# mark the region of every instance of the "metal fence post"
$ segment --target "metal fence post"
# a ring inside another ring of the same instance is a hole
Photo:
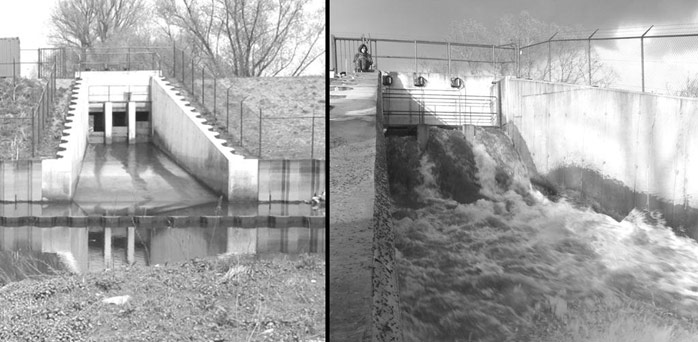
[[[651,26],[646,30],[640,38],[641,42],[641,70],[642,88],[642,92],[645,92],[645,75],[644,54],[644,38],[647,33],[652,29],[654,25]]]
[[[314,125],[315,113],[315,109],[313,109],[313,112],[311,120],[312,120],[311,127],[311,159],[314,159]]]
[[[377,45],[377,41],[374,40],[374,48],[373,52],[375,57],[374,62],[374,69],[377,70],[378,70],[378,58]]]
[[[260,106],[259,111],[259,159],[263,158],[262,157],[262,110]]]
[[[240,145],[242,148],[243,144],[243,103],[245,98],[243,98],[240,103]]]
[[[176,54],[175,47],[173,44],[173,50],[172,48],[173,56],[172,73],[172,77],[176,78]]]
[[[447,42],[447,47],[448,65],[448,72],[450,78],[451,72],[451,49],[450,42]]]
[[[36,153],[36,141],[38,134],[36,131],[36,114],[37,108],[32,108],[32,158],[34,158]]]
[[[588,48],[587,46],[588,54],[588,66],[589,82],[589,86],[593,85],[592,80],[592,76],[591,57],[591,41],[592,37],[596,34],[599,29],[597,28],[588,38]]]
[[[192,95],[195,99],[194,82],[194,61],[192,57],[191,60],[191,87],[190,89],[192,93]]]
[[[229,132],[229,96],[230,86],[226,91],[226,132]]]
[[[205,107],[205,99],[204,90],[205,70],[205,66],[202,66],[202,70],[201,75],[202,76],[201,81],[202,84],[201,89],[202,92],[201,97],[201,101],[203,106]],[[205,108],[204,109],[205,111]]]
[[[336,37],[333,35],[331,35],[331,47],[330,51],[332,52],[332,66],[331,66],[338,75],[339,71],[337,65],[337,54]]]
[[[182,81],[183,83],[185,78],[184,71],[184,66],[185,62],[184,59],[185,53],[184,55],[184,50],[181,50],[181,61],[182,65],[181,70],[182,77]]]
[[[415,68],[415,73],[419,72],[418,71],[418,64],[417,59],[418,61],[418,55],[417,40],[415,40],[414,43],[414,50]]]
[[[216,108],[217,100],[216,98],[217,94],[216,90],[217,84],[217,80],[215,74],[213,76],[213,86],[214,84],[213,91],[213,110],[214,120],[218,121],[217,120],[216,115]]]
[[[551,48],[551,42],[554,37],[559,33],[557,31],[548,41],[548,64],[549,82],[552,82],[552,60],[551,53],[552,55]]]

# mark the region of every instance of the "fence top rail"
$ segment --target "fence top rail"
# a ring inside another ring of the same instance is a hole
[[[391,39],[393,38],[366,38],[367,41],[384,42],[404,43],[415,44],[415,43],[420,44],[445,45],[467,47],[479,47],[484,48],[510,50],[514,50],[515,48],[509,44],[499,45],[490,44],[472,43],[449,42],[445,40],[443,41],[421,40]],[[335,37],[336,40],[356,41],[359,42],[363,40],[360,38],[342,37]]]
[[[519,49],[525,49],[544,44],[556,42],[563,42],[586,41],[599,41],[618,40],[639,39],[662,38],[671,38],[694,37],[698,37],[698,33],[687,33],[685,34],[662,34],[654,35],[650,34],[646,35],[641,34],[639,35],[624,36],[614,37],[608,37],[566,38],[560,38],[542,41],[524,46]]]

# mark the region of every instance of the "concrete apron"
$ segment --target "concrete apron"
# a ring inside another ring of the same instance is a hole
[[[123,213],[143,215],[191,207],[218,201],[217,196],[205,187],[152,144],[137,144],[115,143],[111,145],[98,144],[88,145],[73,201],[85,211],[91,213]]]

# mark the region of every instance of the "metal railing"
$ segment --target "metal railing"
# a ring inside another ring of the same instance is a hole
[[[461,73],[501,75],[513,74],[516,58],[517,48],[512,44],[501,45],[422,40],[413,40],[378,38],[369,38],[337,37],[331,35],[331,69],[338,73],[343,72],[349,73],[354,71],[354,57],[361,44],[366,44],[373,60],[374,69],[419,73],[436,72],[450,74]]]
[[[465,125],[473,125],[491,127],[499,127],[499,116],[496,96],[466,95],[462,90],[438,89],[397,89],[386,87],[382,93],[382,102],[385,127],[408,127],[421,124],[444,127],[457,127]]]
[[[88,91],[88,98],[89,102],[128,102],[132,101],[137,102],[151,102],[150,91],[150,86],[144,85],[97,85],[95,86],[89,86]]]

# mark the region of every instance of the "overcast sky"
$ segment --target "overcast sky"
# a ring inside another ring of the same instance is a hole
[[[473,18],[485,24],[492,23],[504,14],[517,14],[524,10],[543,21],[567,26],[582,25],[592,30],[596,28],[612,28],[632,26],[643,26],[667,24],[692,24],[698,22],[698,1],[680,0],[637,0],[633,1],[607,0],[434,0],[330,0],[330,32],[336,35],[353,35],[370,34],[374,37],[419,38],[442,40],[447,37],[450,23],[465,18]]]
[[[599,36],[641,35],[651,25],[656,25],[649,34],[688,33],[698,33],[698,1],[680,0],[642,0],[630,1],[608,0],[424,0],[330,0],[330,33],[340,37],[359,37],[363,35],[374,38],[418,39],[443,41],[448,39],[451,24],[469,18],[474,19],[493,31],[497,19],[506,14],[518,14],[525,10],[538,20],[565,26],[581,26],[585,28],[584,38],[600,27]],[[698,37],[645,40],[645,52],[646,82],[648,90],[660,92],[670,89],[675,89],[685,82],[687,76],[698,77]],[[641,89],[640,56],[640,39],[595,43],[593,48],[604,65],[613,69],[619,76],[614,86],[636,90]],[[426,54],[429,47],[423,47],[420,51]],[[474,42],[467,42],[491,44],[499,42]]]

